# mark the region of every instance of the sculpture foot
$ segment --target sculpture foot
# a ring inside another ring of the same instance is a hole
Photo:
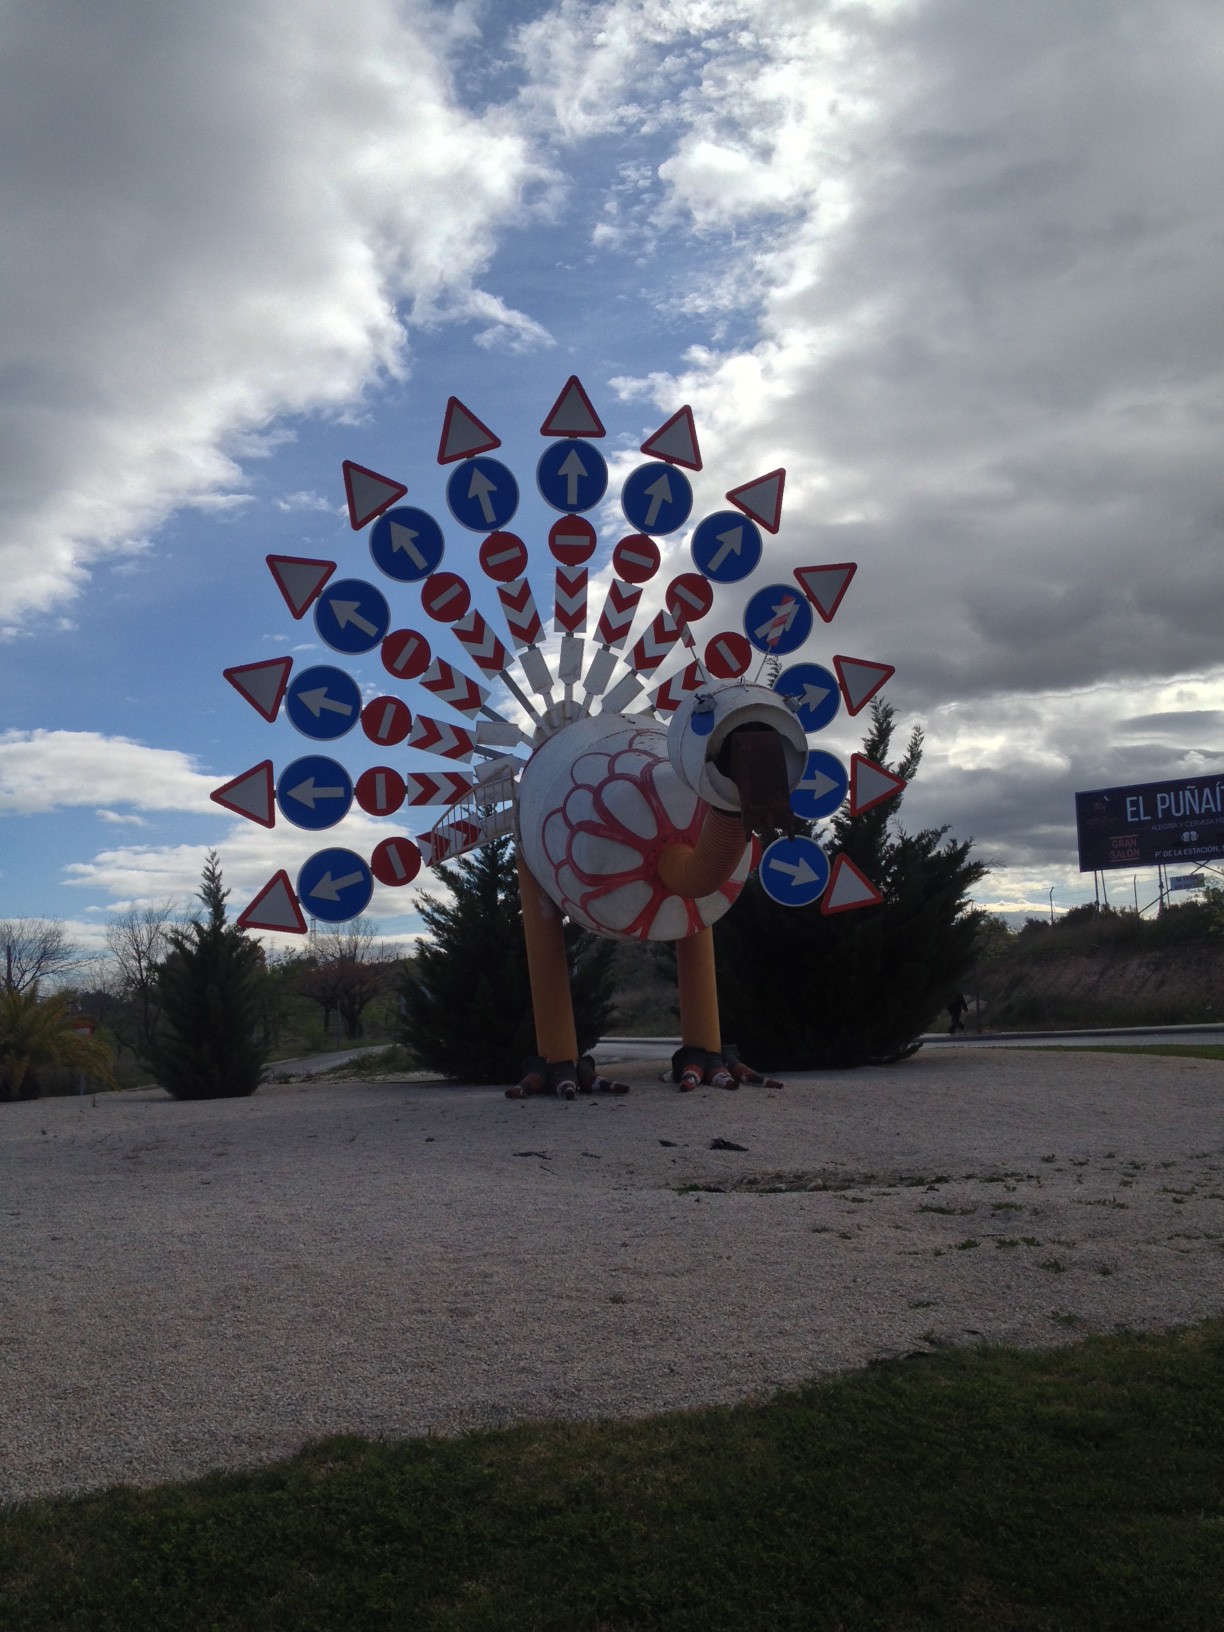
[[[736,1050],[730,1047],[724,1052],[728,1070],[735,1076],[737,1083],[746,1083],[752,1085],[762,1085],[768,1088],[779,1089],[785,1086],[780,1080],[764,1076],[740,1060]]]
[[[672,1080],[678,1084],[681,1092],[690,1092],[702,1083],[728,1090],[736,1090],[743,1083],[781,1089],[783,1083],[777,1079],[767,1078],[742,1062],[733,1048],[720,1055],[688,1044],[676,1051],[672,1058]]]
[[[588,1054],[581,1057],[577,1063],[577,1086],[579,1094],[588,1095],[596,1092],[623,1095],[631,1091],[628,1084],[610,1080],[599,1075],[593,1058]]]

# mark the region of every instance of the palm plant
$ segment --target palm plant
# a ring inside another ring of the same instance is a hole
[[[107,1088],[118,1087],[113,1074],[110,1050],[99,1039],[82,1036],[73,1030],[72,1006],[68,998],[60,994],[40,1001],[37,983],[23,991],[14,989],[0,991],[0,1100],[38,1095],[38,1073],[49,1068],[76,1068]]]

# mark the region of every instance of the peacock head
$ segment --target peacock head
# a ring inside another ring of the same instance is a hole
[[[679,778],[709,805],[725,812],[741,814],[748,831],[793,827],[790,793],[803,777],[808,751],[805,733],[787,698],[766,686],[735,682],[698,691],[674,713],[668,729],[668,757]]]

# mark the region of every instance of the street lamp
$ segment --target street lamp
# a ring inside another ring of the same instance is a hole
[[[1049,902],[1050,920],[1052,927],[1055,922],[1055,914],[1053,901],[1054,891],[1055,887],[1051,887],[1049,891]]]

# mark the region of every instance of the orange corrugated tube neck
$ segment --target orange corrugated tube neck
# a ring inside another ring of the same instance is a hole
[[[669,846],[659,857],[658,874],[663,883],[675,893],[695,900],[712,893],[728,881],[742,857],[747,841],[740,815],[709,808],[695,846],[679,843]]]

